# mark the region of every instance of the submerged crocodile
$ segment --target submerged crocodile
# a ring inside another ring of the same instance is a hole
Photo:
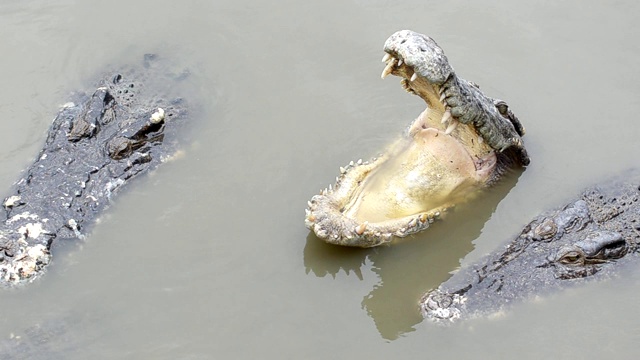
[[[472,197],[477,191],[494,183],[510,168],[529,165],[529,159],[521,138],[524,134],[524,128],[505,102],[485,96],[475,84],[459,78],[454,72],[441,48],[430,37],[407,30],[394,33],[386,42],[384,47],[386,64],[381,77],[392,74],[402,78],[401,83],[405,90],[422,98],[428,106],[409,127],[400,139],[391,145],[381,156],[365,162],[361,160],[341,168],[337,183],[310,199],[306,210],[305,225],[320,238],[330,243],[349,246],[370,247],[390,242],[394,237],[403,237],[427,228],[448,209]]]
[[[178,97],[172,98],[171,87],[185,75],[167,73],[154,55],[147,55],[141,68],[111,76],[101,82],[95,91],[89,94],[74,94],[72,101],[63,105],[50,127],[44,146],[34,162],[14,185],[13,194],[5,198],[3,206],[5,220],[0,224],[0,283],[11,285],[31,280],[38,276],[51,261],[51,247],[61,239],[82,239],[90,226],[109,203],[112,194],[135,177],[156,167],[175,153],[177,149],[176,132],[185,120],[187,111],[183,100]],[[145,87],[147,82],[157,83],[163,86]]]
[[[420,302],[420,307],[424,317],[437,321],[484,316],[500,313],[512,303],[537,295],[541,295],[590,280],[607,278],[613,275],[628,263],[637,261],[640,238],[640,176],[633,174],[622,179],[585,191],[579,198],[560,209],[540,216],[524,227],[521,233],[504,248],[491,254],[477,263],[460,270],[437,288],[424,295]]]

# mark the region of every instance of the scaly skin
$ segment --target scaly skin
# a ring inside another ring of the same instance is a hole
[[[596,279],[603,279],[611,276],[627,263],[637,261],[640,238],[640,177],[636,174],[614,182],[585,191],[581,197],[560,209],[540,216],[527,225],[517,237],[503,249],[495,252],[473,265],[463,268],[436,289],[426,293],[420,302],[421,313],[427,318],[438,322],[492,315],[503,311],[513,304],[536,295],[541,295]]]
[[[419,96],[427,103],[427,108],[409,127],[400,139],[395,142],[379,157],[367,162],[358,161],[342,168],[335,184],[312,198],[306,210],[305,225],[320,238],[330,243],[349,246],[370,247],[391,242],[394,237],[403,237],[425,229],[451,207],[470,199],[480,190],[492,184],[509,168],[529,165],[529,160],[521,138],[524,128],[505,102],[485,96],[476,85],[457,77],[440,47],[431,38],[405,29],[394,34],[385,43],[385,67],[382,77],[392,74],[402,78],[402,86],[409,92]]]
[[[146,56],[144,67],[131,72],[107,77],[91,95],[75,94],[71,102],[64,105],[53,121],[43,148],[35,161],[15,184],[12,194],[2,202],[6,218],[0,225],[0,284],[13,285],[30,281],[42,273],[51,260],[51,249],[58,239],[83,238],[89,227],[110,202],[112,194],[135,177],[153,169],[177,151],[176,133],[186,117],[186,109],[181,99],[167,99],[166,95],[145,87],[145,82],[166,80],[165,84],[174,84],[181,76],[161,73],[154,56]]]

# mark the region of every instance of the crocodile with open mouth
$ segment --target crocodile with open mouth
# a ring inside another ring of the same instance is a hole
[[[395,142],[380,156],[369,161],[359,160],[341,168],[335,186],[330,186],[311,199],[306,210],[305,225],[320,238],[332,244],[362,247],[371,247],[391,242],[394,237],[403,237],[425,229],[450,208],[469,199],[481,189],[495,183],[509,168],[526,166],[530,161],[521,138],[524,134],[524,128],[505,102],[485,96],[476,84],[459,78],[454,72],[441,48],[430,37],[408,30],[395,32],[385,43],[383,79],[390,74],[402,77],[401,83],[405,90],[422,98],[428,106],[408,128],[400,139]]]

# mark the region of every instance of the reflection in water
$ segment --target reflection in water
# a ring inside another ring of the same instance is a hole
[[[1,177],[7,190],[21,169],[30,164],[41,145],[53,111],[70,91],[80,89],[110,60],[121,63],[144,51],[181,56],[196,68],[207,114],[185,159],[163,168],[121,197],[81,250],[59,260],[43,280],[24,291],[3,291],[0,338],[20,333],[47,317],[61,319],[49,309],[92,311],[93,307],[107,308],[108,313],[66,329],[80,350],[61,354],[63,359],[357,358],[376,359],[421,357],[484,358],[515,355],[521,358],[628,358],[637,353],[640,313],[633,310],[640,291],[640,276],[603,282],[554,297],[551,302],[528,304],[501,321],[477,321],[445,329],[419,322],[417,302],[423,292],[445,280],[472,247],[468,260],[495,248],[544,209],[553,208],[586,187],[637,162],[640,132],[637,121],[640,73],[636,70],[640,52],[635,36],[640,30],[638,1],[597,2],[471,1],[449,1],[439,7],[428,1],[288,1],[279,3],[238,1],[31,1],[2,1],[0,27],[8,35],[0,39],[3,54],[0,135],[3,145]],[[395,81],[379,81],[383,40],[404,27],[431,34],[445,47],[457,72],[479,83],[489,94],[509,100],[527,127],[526,143],[535,160],[491,216],[492,204],[510,189],[511,183],[492,199],[475,201],[471,211],[450,217],[464,222],[443,221],[417,237],[377,250],[353,250],[328,247],[308,235],[302,223],[307,193],[329,183],[337,170],[355,155],[371,155],[422,109],[419,100],[406,95]],[[349,299],[339,295],[325,302],[327,290],[347,288]],[[625,131],[602,131],[603,121]],[[382,337],[399,339],[388,344],[375,332],[369,313]],[[169,208],[179,210],[163,218]]]
[[[348,275],[352,272],[361,280],[363,280],[361,266],[364,265],[367,255],[377,250],[376,248],[369,249],[342,247],[331,245],[319,239],[311,232],[309,232],[304,252],[304,262],[307,274],[311,271],[318,277],[323,277],[330,274],[334,279],[341,269]]]
[[[363,298],[362,306],[373,320],[381,336],[388,340],[393,340],[406,333],[414,330],[413,326],[423,321],[418,309],[418,301],[424,292],[437,286],[449,277],[450,272],[458,267],[461,259],[473,249],[472,241],[479,236],[485,223],[490,219],[500,201],[514,187],[521,172],[517,172],[507,177],[484,195],[472,202],[470,206],[460,206],[431,228],[413,237],[396,241],[393,245],[367,249],[341,247],[328,244],[309,233],[304,251],[304,262],[307,273],[312,272],[319,277],[330,275],[335,278],[342,269],[347,275],[353,272],[359,279],[363,279],[361,267],[367,263],[372,263],[372,269],[379,277],[379,283]]]

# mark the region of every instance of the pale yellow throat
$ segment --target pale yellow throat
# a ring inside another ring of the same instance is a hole
[[[347,206],[344,215],[361,221],[378,222],[407,216],[442,207],[447,207],[461,201],[484,183],[489,172],[477,167],[476,163],[467,150],[456,138],[432,127],[428,127],[428,115],[426,110],[416,121],[410,129],[410,136],[399,139],[389,147],[387,160],[365,178],[358,191]]]

